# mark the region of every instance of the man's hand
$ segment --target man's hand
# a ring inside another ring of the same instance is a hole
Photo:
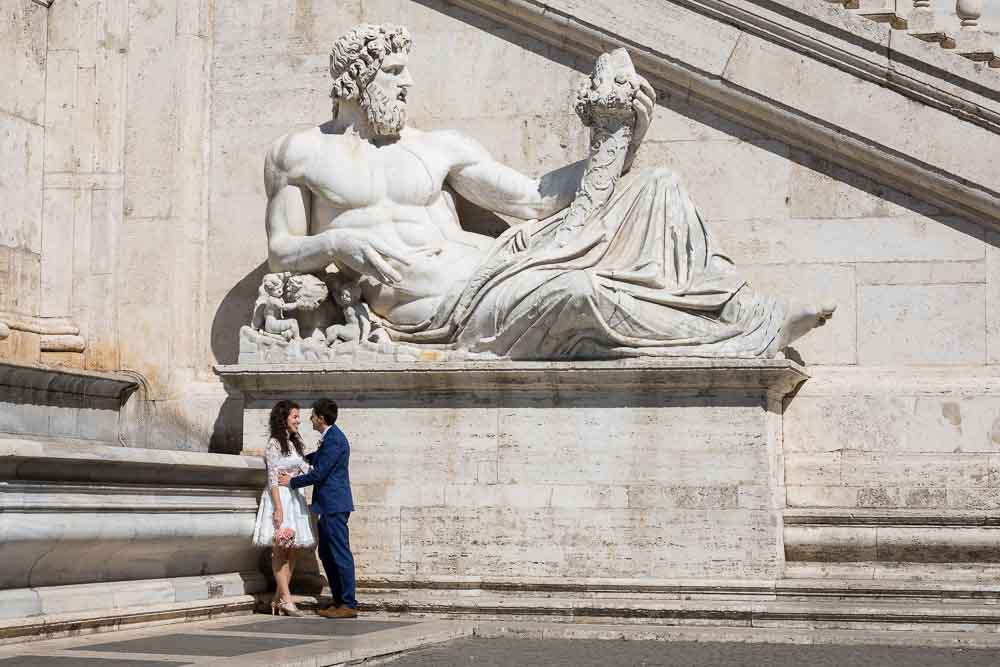
[[[329,236],[334,252],[335,261],[362,275],[369,276],[382,283],[391,286],[397,285],[402,279],[398,271],[389,264],[389,259],[405,266],[409,264],[403,255],[404,251],[393,247],[384,241],[376,238],[370,231],[351,229],[335,229],[322,233]]]
[[[288,487],[291,476],[288,472],[281,472],[278,476],[278,482],[279,486]]]
[[[656,92],[645,78],[639,76],[639,87],[633,98],[633,105],[636,115],[636,122],[624,166],[623,171],[629,170],[641,143],[650,125],[655,108]]]

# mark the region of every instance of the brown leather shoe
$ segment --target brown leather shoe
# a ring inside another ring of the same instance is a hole
[[[340,619],[350,619],[357,618],[358,614],[357,610],[344,606],[332,610],[328,615],[324,613],[324,617]]]

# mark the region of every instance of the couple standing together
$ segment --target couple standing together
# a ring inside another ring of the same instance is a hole
[[[348,470],[350,450],[346,436],[335,424],[338,413],[337,403],[322,397],[314,403],[310,419],[314,430],[321,434],[320,446],[314,453],[304,454],[303,442],[299,433],[300,407],[292,401],[279,401],[271,411],[269,421],[270,437],[265,451],[268,485],[263,494],[257,516],[253,541],[256,546],[272,547],[272,566],[277,586],[276,594],[271,604],[272,613],[302,616],[292,600],[289,588],[294,568],[295,550],[315,548],[318,534],[319,553],[332,593],[332,604],[318,611],[320,616],[331,618],[356,618],[358,605],[355,596],[355,566],[349,543],[348,520],[354,509]],[[314,486],[312,504],[308,509],[301,488]],[[309,509],[318,516],[315,534],[309,515]]]

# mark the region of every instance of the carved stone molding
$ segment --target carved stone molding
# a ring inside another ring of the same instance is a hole
[[[692,103],[804,149],[988,227],[1000,228],[1000,199],[992,183],[975,183],[925,161],[913,153],[899,151],[784,103],[727,82],[724,72],[708,72],[672,53],[669,42],[660,51],[635,42],[627,35],[580,19],[573,13],[559,9],[563,2],[536,0],[454,0],[454,4],[567,51],[588,58],[614,47],[627,47],[639,72],[662,90],[682,91]],[[671,0],[670,4],[737,28],[745,33],[794,52],[995,133],[1000,133],[1000,80],[991,74],[978,77],[974,65],[959,57],[943,63],[920,51],[924,43],[889,42],[889,29],[873,38],[834,25],[818,31],[814,26],[819,21],[808,14],[822,9],[805,5],[783,8],[779,14],[758,1],[724,2],[720,0]]]
[[[428,391],[440,394],[490,390],[503,391],[599,390],[634,389],[640,386],[648,390],[741,391],[758,389],[774,396],[784,396],[809,377],[804,368],[792,361],[783,359],[638,359],[625,361],[561,362],[480,362],[408,363],[350,366],[327,363],[217,365],[214,370],[228,386],[246,395],[254,395],[287,392],[332,393],[374,393]]]
[[[86,340],[80,335],[80,329],[67,318],[27,316],[13,313],[0,312],[0,340],[7,338],[12,330],[20,331],[41,336],[40,345],[40,350],[48,352],[82,352],[86,346]]]

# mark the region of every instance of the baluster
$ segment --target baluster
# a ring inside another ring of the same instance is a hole
[[[925,41],[941,43],[944,47],[949,39],[942,29],[938,26],[935,14],[931,6],[931,0],[913,0],[913,9],[906,18],[906,22],[909,33]]]
[[[956,13],[961,21],[961,30],[956,39],[956,52],[972,60],[982,62],[991,62],[995,59],[990,37],[980,30],[979,23],[983,8],[983,0],[956,0]]]
[[[979,23],[983,8],[983,0],[957,0],[956,5],[956,12],[961,21],[961,29],[968,31],[979,31]]]

